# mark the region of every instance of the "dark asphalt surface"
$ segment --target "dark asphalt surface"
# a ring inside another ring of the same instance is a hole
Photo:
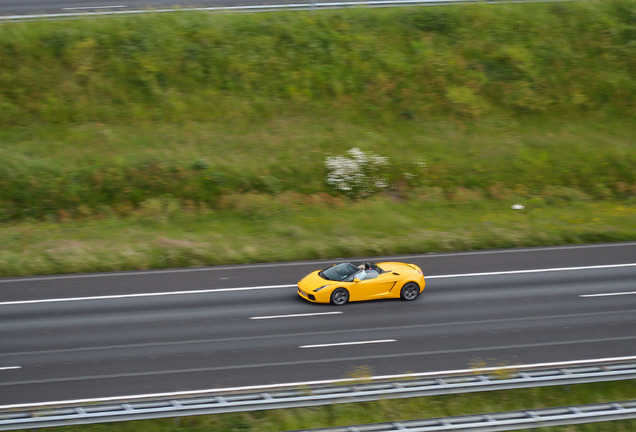
[[[103,12],[116,12],[138,10],[184,8],[199,8],[227,6],[306,3],[310,1],[282,0],[196,0],[185,1],[163,0],[45,0],[0,0],[0,16],[80,13]]]
[[[490,365],[564,361],[636,355],[636,295],[584,297],[580,295],[636,291],[636,266],[464,276],[464,274],[614,265],[636,263],[636,242],[602,245],[397,257],[393,259],[419,264],[429,277],[423,296],[410,303],[397,300],[353,303],[340,307],[307,303],[296,296],[294,284],[302,275],[335,262],[301,262],[156,271],[0,279],[0,405],[221,388],[343,378],[362,368],[375,375],[460,369],[483,363]],[[20,302],[84,297],[135,295],[147,293],[173,294],[29,303]],[[376,341],[388,342],[307,348],[301,346]],[[317,313],[323,315],[262,319],[258,317]],[[174,294],[183,291],[227,289],[202,293]]]

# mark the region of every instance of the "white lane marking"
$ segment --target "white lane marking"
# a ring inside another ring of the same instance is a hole
[[[111,6],[95,6],[75,7],[66,7],[61,9],[64,10],[86,10],[101,9],[120,8],[124,8],[128,6],[122,5],[113,5]]]
[[[0,371],[6,370],[10,370],[21,369],[21,366],[7,366],[5,367],[0,367]]]
[[[397,342],[397,340],[393,339],[386,339],[382,340],[360,341],[351,342],[337,343],[322,344],[308,345],[304,345],[298,347],[300,348],[320,348],[324,347],[343,346],[355,345],[370,344],[386,343]]]
[[[627,264],[601,265],[593,266],[568,267],[558,268],[537,269],[523,270],[501,271],[495,272],[473,273],[461,274],[439,275],[425,276],[425,279],[437,279],[450,278],[471,277],[518,274],[543,273],[551,272],[572,271],[619,268],[630,267],[636,266],[636,263],[629,263]]]
[[[631,291],[633,292],[623,292],[607,293],[589,294],[581,295],[579,296],[585,298],[590,297],[598,297],[611,296],[632,295],[636,295],[636,291]]]
[[[133,294],[115,295],[84,297],[50,299],[32,300],[14,301],[0,302],[0,306],[5,305],[33,304],[44,303],[67,302],[78,301],[115,299],[160,296],[199,294],[222,292],[271,289],[296,287],[298,285],[292,284],[294,285],[276,285],[247,287],[225,288],[202,290],[181,291],[169,292],[160,292]]]
[[[276,319],[279,318],[289,318],[300,317],[319,316],[326,315],[343,314],[339,311],[335,311],[333,312],[311,313],[298,314],[280,315],[264,316],[260,316],[250,317],[251,320]]]
[[[327,385],[351,382],[351,377],[338,379],[320,380],[274,384],[205,389],[185,391],[142,394],[95,398],[38,402],[8,405],[0,406],[1,410],[34,407],[41,407],[51,405],[62,405],[107,402],[125,400],[174,397],[181,396],[191,396],[212,393],[224,393],[246,391],[260,391],[283,388],[303,387],[313,385]],[[366,377],[367,380],[386,380],[416,377],[446,376],[460,374],[506,370],[506,369],[521,370],[549,367],[560,367],[581,365],[598,363],[619,362],[636,360],[636,356],[628,356],[626,357],[618,357],[578,360],[559,362],[552,362],[476,368],[401,374]]]
[[[117,299],[126,298],[181,295],[213,293],[219,292],[244,291],[287,288],[296,287],[296,283],[287,285],[273,285],[246,287],[224,288],[200,290],[161,292],[99,296],[51,299],[27,300],[0,302],[0,306],[6,305],[33,304],[93,300]],[[573,267],[555,268],[524,270],[503,271],[495,272],[437,275],[424,276],[427,279],[438,279],[468,277],[474,277],[504,275],[572,271],[634,267],[636,263],[629,263],[627,264],[604,265]]]
[[[261,268],[269,268],[292,267],[310,265],[321,265],[343,259],[341,257],[328,260],[296,261],[292,262],[239,265],[189,268],[139,271],[78,274],[69,274],[50,276],[45,276],[14,278],[0,278],[0,283],[43,281],[66,279],[101,278],[107,277],[132,276],[140,276],[165,274],[199,272],[220,271]],[[584,245],[509,249],[477,251],[446,253],[435,254],[431,253],[396,256],[372,257],[351,259],[355,261],[392,261],[419,258],[432,259],[459,256],[484,255],[492,255],[514,253],[532,253],[549,251],[625,247],[631,247],[636,246],[636,242],[622,242],[624,243],[596,244]]]

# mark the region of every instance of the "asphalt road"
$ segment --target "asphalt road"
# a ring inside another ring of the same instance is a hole
[[[295,282],[307,272],[336,262],[301,262],[156,271],[0,279],[0,405],[172,392],[345,378],[359,371],[376,375],[461,369],[476,365],[521,364],[630,356],[636,355],[636,243],[393,257],[420,265],[428,276],[426,290],[414,303],[397,300],[353,303],[340,307],[307,303],[296,296]]]
[[[251,5],[274,4],[305,3],[305,1],[287,0],[190,0],[183,1],[167,0],[48,0],[0,0],[0,16],[51,14],[85,13],[98,12],[118,12],[135,10],[158,9],[170,9],[175,7],[186,8]]]

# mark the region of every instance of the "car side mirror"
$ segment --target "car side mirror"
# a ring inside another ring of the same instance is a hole
[[[361,281],[360,279],[356,278],[354,278],[353,281],[355,283],[360,283]]]

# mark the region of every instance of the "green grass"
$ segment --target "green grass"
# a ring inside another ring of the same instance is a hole
[[[223,196],[237,192],[339,194],[325,182],[325,157],[356,147],[391,159],[383,175],[392,190],[402,193],[418,186],[439,187],[448,195],[463,187],[495,199],[513,189],[525,197],[561,194],[598,199],[633,197],[636,193],[636,153],[632,137],[636,135],[636,25],[634,0],[605,0],[550,4],[480,5],[235,15],[199,13],[148,14],[104,19],[8,23],[0,27],[0,221],[131,214],[155,197],[170,196],[186,206],[222,207]]]
[[[527,199],[485,200],[468,191],[458,191],[452,200],[439,195],[438,189],[417,189],[407,200],[385,196],[359,201],[325,195],[282,194],[277,197],[255,194],[237,194],[226,197],[224,210],[181,209],[175,200],[165,199],[150,200],[138,211],[125,218],[115,216],[97,219],[39,222],[19,222],[0,225],[0,275],[4,276],[197,266],[221,264],[401,254],[618,241],[636,239],[635,201],[576,202],[563,198],[549,204],[542,198]],[[510,209],[515,202],[525,204],[525,210]]]
[[[422,8],[366,9],[245,15],[194,13],[150,14],[111,18],[52,22],[9,23],[0,29],[0,93],[3,97],[0,124],[58,123],[123,120],[206,121],[212,118],[250,120],[292,112],[328,112],[338,106],[338,114],[332,117],[371,115],[381,118],[420,117],[436,114],[479,118],[494,112],[578,114],[597,110],[627,113],[634,109],[634,21],[633,0],[606,0],[564,4],[470,5]]]
[[[632,380],[619,382],[504,391],[394,400],[385,400],[356,404],[337,404],[321,407],[305,408],[180,418],[174,419],[53,428],[43,428],[42,431],[76,432],[152,432],[156,431],[187,432],[219,431],[228,432],[278,432],[293,430],[418,419],[540,408],[546,407],[626,400],[633,398],[636,387],[636,382]],[[566,432],[632,432],[636,426],[636,420],[621,421],[534,429],[532,431]]]
[[[488,119],[478,123],[463,124],[448,120],[413,122],[397,120],[389,124],[363,123],[292,117],[250,124],[230,123],[145,124],[136,126],[95,124],[8,129],[0,133],[2,144],[0,148],[0,221],[87,216],[126,215],[140,208],[146,200],[168,195],[186,206],[222,207],[223,196],[239,192],[276,194],[293,191],[305,194],[339,194],[325,182],[327,174],[324,162],[329,155],[344,155],[347,150],[355,147],[390,158],[384,173],[392,192],[407,196],[409,191],[420,186],[439,188],[449,196],[459,189],[471,189],[487,198],[500,199],[515,194],[527,198],[539,196],[549,200],[556,194],[587,199],[620,199],[636,196],[636,156],[633,139],[636,134],[636,122],[590,118],[585,121],[558,121],[541,119],[509,120]]]

